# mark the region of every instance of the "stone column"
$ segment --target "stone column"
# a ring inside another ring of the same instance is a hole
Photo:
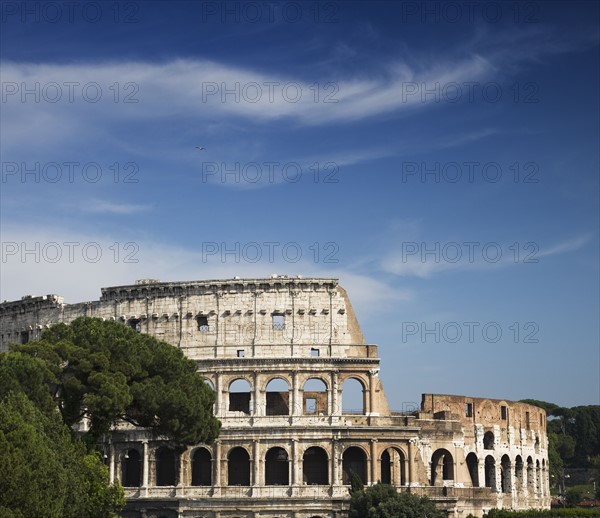
[[[371,439],[371,446],[370,450],[371,464],[370,483],[375,484],[378,479],[377,473],[378,473],[377,466],[378,468],[377,449],[377,439]]]
[[[494,484],[495,488],[494,488],[496,492],[501,492],[502,486],[501,487],[502,481],[502,480],[501,462],[496,462],[495,464],[494,475],[495,479]]]
[[[188,460],[187,462],[188,451],[186,450],[179,455],[179,476],[177,482],[178,487],[190,485],[192,484],[188,480]]]
[[[372,369],[369,373],[369,406],[370,408],[369,413],[372,415],[379,415],[378,409],[376,403],[376,395],[375,391],[377,376],[376,377],[377,371]]]
[[[342,413],[339,407],[339,387],[338,372],[332,372],[332,415],[338,416]]]
[[[485,457],[483,458],[478,458],[478,464],[477,466],[479,483],[479,487],[485,487]]]
[[[302,402],[299,397],[298,376],[298,372],[293,372],[292,375],[292,410],[291,415],[294,416],[303,415]]]
[[[291,485],[299,485],[300,483],[298,455],[298,445],[296,439],[292,439],[291,450],[291,462],[290,460],[291,474],[290,479]]]
[[[260,467],[261,465],[260,459],[259,444],[257,440],[253,440],[253,476],[252,485],[255,486],[261,485]]]
[[[146,495],[147,493],[149,482],[149,454],[148,439],[142,440],[143,448],[143,479],[142,486]]]
[[[339,472],[338,453],[337,441],[333,438],[331,445],[331,476],[330,483],[333,485],[341,485],[341,480],[340,474]]]
[[[254,416],[261,416],[265,415],[264,401],[261,398],[261,392],[259,384],[258,372],[254,371],[253,375],[254,385]]]
[[[221,478],[221,440],[216,440],[214,444],[214,456],[213,461],[214,475],[213,486],[222,486],[223,484]]]
[[[222,381],[221,373],[217,371],[215,379],[215,390],[216,394],[215,409],[215,416],[221,416],[224,410],[225,410],[222,401],[223,400]]]
[[[415,476],[414,469],[414,447],[415,439],[409,439],[408,444],[408,469],[407,480],[406,482],[409,487],[413,484]]]
[[[516,486],[517,484],[515,474],[515,465],[511,462],[509,469],[508,481],[510,485],[510,490],[509,494],[511,494],[513,498],[516,496]]]
[[[367,386],[368,387],[363,387],[363,413],[366,415],[370,415],[371,411],[371,405],[370,386]],[[369,385],[370,385],[370,379],[369,381]]]
[[[115,450],[114,446],[111,442],[109,446],[108,454],[109,460],[109,480],[111,484],[113,484],[115,480]]]

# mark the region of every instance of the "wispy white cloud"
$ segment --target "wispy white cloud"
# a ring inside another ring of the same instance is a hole
[[[575,251],[581,248],[591,241],[593,235],[589,234],[581,236],[564,241],[553,245],[546,248],[541,248],[539,255],[540,257],[549,256]]]
[[[404,242],[402,249],[389,252],[381,259],[380,266],[383,271],[402,277],[430,278],[435,275],[451,271],[467,271],[471,270],[496,269],[526,262],[539,262],[540,258],[577,251],[591,241],[592,236],[587,234],[545,247],[536,243],[520,243],[517,251],[513,243],[499,243],[495,242],[477,243],[471,241],[469,245],[462,241],[429,242],[419,241]]]
[[[132,214],[149,210],[149,205],[119,203],[103,200],[89,200],[78,204],[75,208],[83,212],[113,214],[120,214],[124,215],[128,214]]]

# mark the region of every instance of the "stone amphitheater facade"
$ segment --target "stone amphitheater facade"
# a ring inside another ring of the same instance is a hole
[[[122,516],[153,518],[243,518],[256,517],[281,518],[344,517],[349,508],[349,471],[357,473],[367,486],[379,481],[392,484],[400,490],[430,497],[452,517],[480,516],[490,508],[545,509],[550,503],[545,411],[537,407],[511,401],[424,393],[420,410],[391,412],[379,377],[380,363],[377,346],[366,343],[347,294],[336,279],[273,276],[269,278],[179,282],[139,281],[133,285],[102,288],[100,300],[68,305],[57,295],[30,297],[0,304],[0,352],[13,342],[23,343],[40,337],[44,328],[82,316],[116,320],[182,349],[218,394],[214,411],[222,423],[221,435],[213,444],[199,444],[180,454],[170,451],[168,442],[143,430],[118,427],[103,446],[111,479],[119,479],[124,486],[128,503]],[[361,408],[348,411],[343,403],[348,384],[359,384],[363,397]]]

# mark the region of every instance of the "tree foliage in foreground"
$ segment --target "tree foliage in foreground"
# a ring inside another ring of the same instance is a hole
[[[121,323],[81,317],[69,324],[58,324],[45,331],[41,340],[22,345],[14,345],[12,350],[44,360],[52,377],[49,381],[65,423],[70,427],[84,418],[89,419],[90,427],[86,439],[89,444],[96,442],[120,419],[137,426],[150,428],[157,434],[166,436],[182,446],[212,441],[219,434],[220,424],[211,411],[216,395],[197,371],[196,363],[184,356],[181,350],[146,334],[138,333]]]
[[[41,340],[11,347],[11,353],[0,353],[0,518],[113,518],[124,506],[123,490],[119,484],[110,485],[108,471],[96,449],[104,433],[120,420],[151,429],[155,434],[167,437],[180,445],[208,442],[217,436],[221,425],[212,412],[215,395],[197,371],[195,362],[186,358],[180,350],[147,335],[139,334],[120,323],[80,317],[70,325],[58,324],[45,331]],[[73,426],[84,418],[89,420],[89,431],[84,434],[73,432]]]
[[[71,438],[71,430],[63,423],[58,411],[43,412],[22,391],[12,391],[0,398],[0,485],[0,518],[27,518],[36,516],[48,518],[108,518],[116,516],[125,503],[122,489],[119,484],[110,485],[108,471],[97,453],[87,451],[84,444]]]
[[[389,485],[379,483],[365,489],[352,486],[349,518],[424,518],[442,518],[446,515],[436,508],[435,504],[427,498],[408,493],[398,493],[394,487]]]

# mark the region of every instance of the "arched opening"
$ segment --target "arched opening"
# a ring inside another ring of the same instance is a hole
[[[437,449],[432,456],[431,467],[431,485],[443,485],[443,481],[454,480],[454,467],[452,455],[448,450],[442,449]]]
[[[494,436],[493,432],[489,431],[484,434],[483,441],[483,443],[484,449],[489,450],[494,450]]]
[[[541,473],[540,464],[539,460],[536,460],[536,472],[535,485],[535,489],[536,493],[540,493],[541,483]]]
[[[495,460],[490,454],[485,459],[485,487],[491,488],[492,490],[496,490],[496,481],[495,464]]]
[[[328,459],[326,451],[319,447],[310,447],[304,452],[303,459],[303,480],[306,485],[329,485],[328,466]]]
[[[356,414],[363,415],[365,412],[365,391],[362,382],[354,378],[350,378],[345,380],[342,386],[342,414]]]
[[[510,459],[507,455],[503,455],[501,459],[501,492],[506,493],[510,493],[512,489],[511,484],[511,464]]]
[[[141,457],[138,451],[134,449],[128,449],[122,457],[122,473],[121,482],[124,487],[139,487],[141,484],[142,466],[141,461]]]
[[[289,415],[289,384],[283,379],[277,378],[272,380],[267,384],[266,391],[266,416],[285,415]]]
[[[327,391],[327,387],[323,380],[316,378],[311,378],[306,381],[303,388],[303,415],[326,415],[328,410]]]
[[[156,486],[175,486],[177,482],[178,463],[179,457],[174,450],[166,447],[161,447],[156,452]]]
[[[205,448],[198,448],[192,455],[191,469],[192,473],[192,486],[212,486],[212,458],[210,452]]]
[[[283,448],[275,447],[268,450],[265,459],[265,485],[289,485],[289,462],[287,453]]]
[[[398,448],[391,447],[386,449],[381,456],[381,483],[397,486],[402,486],[406,485],[405,465],[406,459],[403,451]]]
[[[248,452],[243,447],[235,447],[229,452],[228,459],[228,486],[250,486],[250,460]]]
[[[472,452],[467,455],[466,460],[468,469],[470,476],[472,487],[479,487],[478,459],[475,453]]]
[[[363,484],[367,485],[367,460],[365,452],[360,447],[350,447],[343,452],[343,483],[348,486],[351,482],[351,473],[355,473]]]
[[[529,456],[527,459],[527,488],[530,495],[533,495],[535,492],[535,477],[534,466],[532,458]]]
[[[229,386],[229,411],[233,411],[242,412],[249,415],[250,414],[251,398],[251,388],[249,382],[244,379],[236,379]]]
[[[517,491],[521,491],[524,486],[524,466],[522,458],[519,454],[515,459],[515,479],[516,487]]]
[[[537,454],[539,454],[540,442],[539,436],[536,435],[535,440],[534,447],[536,455]]]

